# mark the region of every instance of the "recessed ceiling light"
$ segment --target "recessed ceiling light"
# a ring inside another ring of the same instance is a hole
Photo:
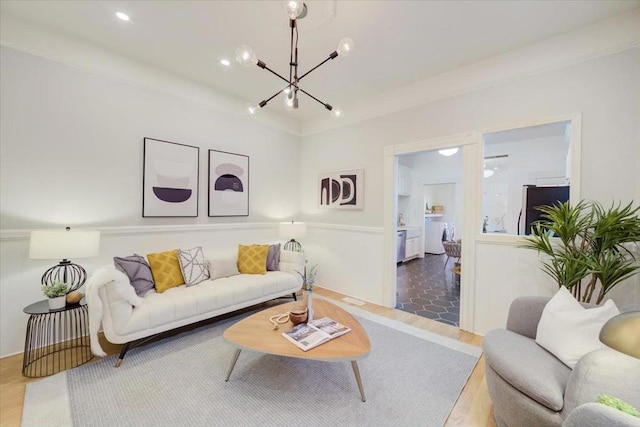
[[[129,21],[130,19],[130,17],[126,14],[122,12],[116,12],[116,15],[120,20],[125,21]]]
[[[444,156],[451,156],[457,153],[458,151],[458,147],[454,148],[444,149],[442,149],[438,151],[439,153],[440,154]]]
[[[230,61],[227,59],[221,59],[220,62],[223,66],[230,66]]]

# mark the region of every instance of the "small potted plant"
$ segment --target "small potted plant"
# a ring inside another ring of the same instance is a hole
[[[307,304],[307,322],[313,321],[313,309],[312,305],[313,289],[318,268],[317,264],[309,269],[305,266],[304,270],[304,274],[296,270],[296,273],[302,278],[303,282],[302,288],[306,291],[304,294]]]
[[[48,297],[49,307],[50,310],[56,310],[64,308],[66,304],[66,295],[69,289],[69,286],[63,282],[54,282],[52,285],[43,284],[41,288],[44,295]]]

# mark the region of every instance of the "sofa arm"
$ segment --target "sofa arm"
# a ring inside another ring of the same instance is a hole
[[[281,271],[287,272],[293,275],[297,278],[299,283],[302,285],[302,278],[298,272],[302,274],[304,273],[306,258],[304,253],[292,251],[285,250],[281,250],[279,268],[280,272]]]
[[[536,338],[537,327],[543,312],[545,306],[551,298],[549,297],[529,296],[516,298],[511,304],[508,315],[506,329],[532,339]]]
[[[565,404],[563,411],[567,416],[575,409],[582,404],[597,401],[598,396],[604,394],[618,398],[637,408],[640,407],[640,389],[638,385],[640,381],[640,360],[607,348],[603,348],[588,353],[579,360],[569,378],[565,391]]]
[[[640,418],[638,418],[614,408],[598,403],[585,403],[572,411],[562,424],[562,427],[598,427],[602,426],[613,427],[640,427]]]

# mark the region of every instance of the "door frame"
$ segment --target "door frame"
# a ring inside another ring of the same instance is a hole
[[[400,144],[384,146],[384,207],[383,220],[385,225],[384,230],[383,276],[382,299],[384,305],[388,307],[396,307],[396,289],[397,285],[396,264],[397,206],[397,196],[398,156],[455,147],[461,147],[463,159],[463,166],[462,183],[464,204],[462,246],[461,284],[460,307],[460,329],[474,331],[475,271],[475,240],[479,230],[475,219],[479,217],[477,198],[477,181],[480,174],[478,167],[478,158],[482,150],[482,135],[478,132],[469,132],[465,133]]]

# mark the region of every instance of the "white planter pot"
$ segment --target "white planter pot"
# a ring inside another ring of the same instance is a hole
[[[52,310],[56,310],[64,308],[66,305],[66,296],[62,296],[60,297],[50,298],[48,299],[49,305],[49,309]]]

